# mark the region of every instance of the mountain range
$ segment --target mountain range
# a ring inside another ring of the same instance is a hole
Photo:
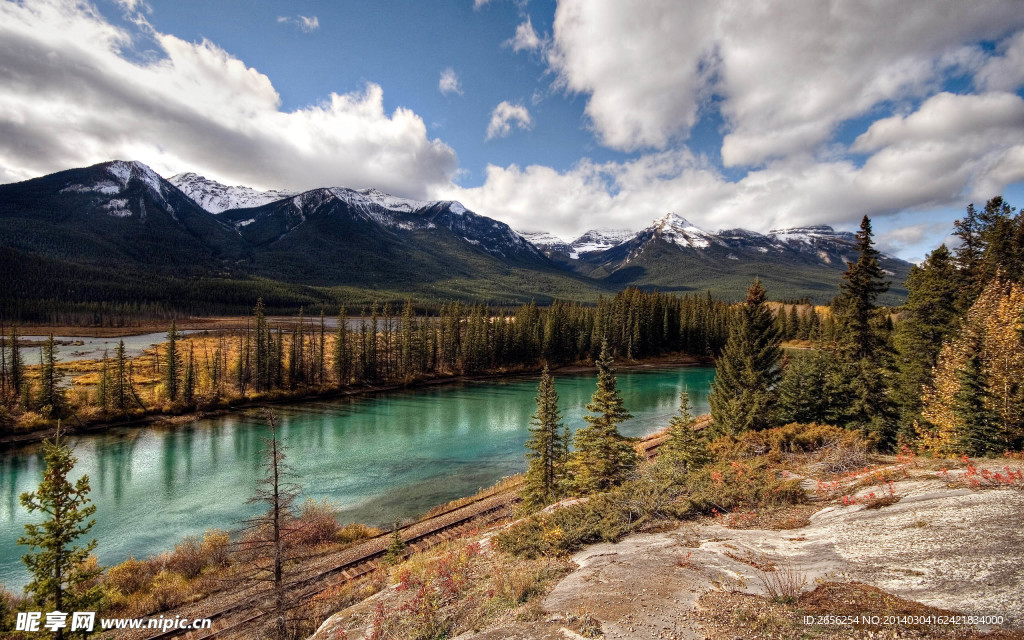
[[[545,233],[518,233],[505,224],[478,214],[453,201],[421,201],[399,198],[372,189],[322,188],[299,193],[226,186],[190,172],[165,179],[140,162],[114,161],[0,186],[0,267],[13,277],[2,298],[6,307],[26,299],[61,299],[69,302],[124,301],[151,302],[209,312],[249,306],[258,294],[281,307],[412,296],[422,300],[456,298],[514,302],[565,299],[590,300],[630,285],[674,291],[713,290],[724,298],[739,298],[753,277],[759,276],[774,298],[809,297],[822,303],[835,294],[838,277],[857,253],[853,235],[823,227],[773,231],[766,235],[738,229],[711,234],[671,213],[641,231],[593,230],[570,242]],[[909,264],[887,256],[883,262],[895,285],[886,302],[898,303]]]

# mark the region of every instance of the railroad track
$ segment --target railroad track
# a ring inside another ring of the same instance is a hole
[[[519,500],[515,492],[520,482],[505,490],[479,498],[399,529],[400,535],[410,552],[422,551],[454,538],[468,529],[475,528],[502,518],[508,509]],[[205,640],[238,634],[248,627],[271,614],[263,611],[254,612],[272,595],[266,585],[253,586],[239,599],[233,599],[230,604],[212,611],[188,607],[163,614],[169,618],[173,614],[191,619],[204,618],[228,623],[210,630],[174,629],[164,632],[140,634],[134,637],[150,640],[169,640],[173,638],[184,638],[188,640]],[[394,532],[387,532],[358,543],[358,554],[326,569],[307,571],[305,575],[294,579],[285,586],[291,608],[295,607],[327,589],[358,579],[377,569],[380,558],[386,554]],[[346,555],[343,550],[339,555]]]

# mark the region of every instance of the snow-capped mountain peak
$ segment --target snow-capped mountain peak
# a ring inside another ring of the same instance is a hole
[[[654,222],[648,229],[668,241],[681,247],[703,249],[709,247],[715,239],[714,235],[703,230],[684,218],[674,213],[669,213]]]
[[[167,180],[209,213],[217,214],[233,209],[257,207],[296,195],[295,192],[274,190],[262,191],[243,186],[228,186],[192,172],[184,172],[171,177]]]

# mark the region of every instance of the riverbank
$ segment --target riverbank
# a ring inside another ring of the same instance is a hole
[[[391,392],[479,381],[511,380],[535,375],[542,370],[542,366],[523,368],[508,368],[476,374],[447,375],[386,384],[304,389],[293,392],[281,390],[268,394],[223,399],[192,411],[149,410],[111,419],[105,418],[82,420],[73,416],[61,422],[64,434],[93,434],[116,428],[178,425],[205,418],[216,417],[260,407],[381,394]],[[671,367],[712,365],[710,358],[678,353],[640,360],[616,363],[616,371],[630,371]],[[55,434],[56,424],[51,424],[37,429],[0,436],[0,452],[47,439]],[[593,362],[578,362],[554,367],[552,374],[579,374],[597,371]]]

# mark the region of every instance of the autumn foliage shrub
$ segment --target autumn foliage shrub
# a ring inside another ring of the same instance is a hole
[[[159,611],[170,609],[181,605],[187,602],[192,592],[187,580],[181,574],[171,571],[165,570],[158,573],[153,580],[151,590],[154,602]]]
[[[339,510],[337,506],[326,500],[319,502],[308,498],[301,506],[298,517],[289,523],[288,527],[290,544],[299,545],[316,545],[336,541],[341,528],[338,518]]]
[[[194,536],[188,536],[175,546],[174,551],[167,556],[165,564],[166,569],[179,574],[187,579],[195,578],[201,573],[206,564],[206,560],[200,540]]]
[[[129,596],[147,588],[155,573],[151,563],[131,558],[108,569],[105,580],[107,585],[125,596]]]
[[[760,431],[749,431],[737,436],[728,435],[717,438],[709,444],[709,449],[719,460],[759,457],[767,457],[773,460],[779,460],[787,454],[802,454],[838,449],[859,452],[862,457],[870,447],[871,443],[857,432],[830,425],[792,423],[784,426]]]

